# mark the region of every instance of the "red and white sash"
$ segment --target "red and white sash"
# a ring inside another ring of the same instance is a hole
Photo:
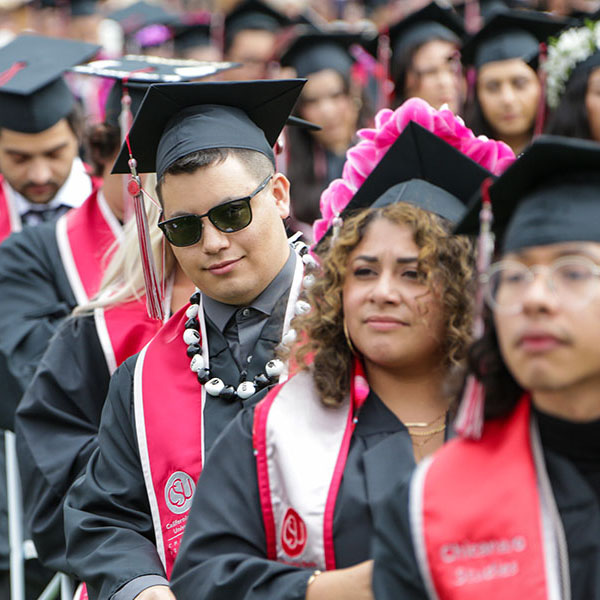
[[[369,389],[360,361],[355,360],[351,380],[352,384],[349,396],[339,408],[324,406],[316,389],[310,372],[302,371],[283,384],[276,387],[255,407],[253,434],[259,492],[264,523],[268,558],[286,563],[329,570],[336,568],[333,535],[333,520],[336,501],[345,466],[351,439],[356,423],[355,415],[368,396]]]
[[[185,327],[187,305],[174,315],[142,351],[137,360],[134,377],[134,406],[136,429],[140,458],[150,505],[158,553],[169,577],[177,554],[196,484],[201,472],[205,454],[203,412],[206,400],[206,392],[190,369],[190,363],[182,337]],[[300,291],[303,274],[302,261],[298,258],[284,318],[283,335],[287,332]],[[208,366],[209,356],[205,320],[201,301],[198,315],[202,345],[202,354]]]
[[[3,178],[0,174],[0,243],[6,239],[11,233],[21,230],[22,226],[21,218],[20,217],[13,202],[11,201],[10,196],[5,187]]]
[[[101,191],[95,190],[81,206],[62,215],[56,222],[56,237],[60,256],[67,276],[78,305],[85,304],[98,291],[106,264],[110,259],[108,252],[122,236],[122,227],[108,206]]]
[[[105,357],[109,372],[111,375],[122,362],[142,349],[162,327],[163,323],[148,316],[147,308],[144,298],[113,306],[94,309],[94,317],[98,335]]]
[[[481,440],[454,439],[435,454],[420,463],[411,480],[410,501],[410,517],[414,548],[429,598],[443,600],[505,600],[509,598],[525,598],[529,600],[568,600],[570,585],[565,536],[545,467],[543,454],[537,428],[530,415],[530,400],[524,397],[509,418],[487,422]]]

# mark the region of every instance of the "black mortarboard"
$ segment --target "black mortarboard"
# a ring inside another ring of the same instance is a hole
[[[196,151],[212,148],[236,148],[256,150],[264,154],[274,161],[273,147],[300,93],[305,81],[298,79],[285,80],[267,80],[247,82],[214,82],[152,85],[149,89],[139,110],[129,135],[130,144],[139,172],[156,172],[158,179],[170,165],[180,158]],[[129,150],[124,144],[113,168],[113,173],[128,173]]]
[[[341,213],[341,218],[346,218],[360,210],[371,207],[379,207],[399,202],[405,202],[438,215],[452,222],[456,222],[463,217],[466,205],[485,179],[493,175],[490,172],[428,130],[414,122],[410,122],[367,178]]]
[[[71,0],[69,6],[71,17],[84,17],[93,15],[97,13],[97,0]]]
[[[193,48],[211,45],[211,29],[210,20],[200,22],[182,22],[174,27],[174,38],[173,38],[175,53],[180,54]]]
[[[286,16],[260,0],[245,0],[240,3],[226,16],[224,25],[225,29],[225,48],[229,47],[235,35],[241,31],[246,30],[263,30],[275,32],[282,28],[293,24],[291,20]]]
[[[101,48],[97,45],[74,41],[27,34],[18,37],[0,49],[0,127],[26,133],[38,133],[51,127],[70,113],[75,103],[75,98],[62,77],[65,70],[92,57]]]
[[[327,69],[333,69],[348,78],[353,62],[349,50],[350,46],[361,43],[361,36],[357,34],[335,31],[329,32],[317,31],[312,28],[301,32],[282,53],[280,60],[280,64],[285,67],[290,66],[294,68],[298,77],[305,77],[311,74]]]
[[[493,218],[492,227],[497,239],[502,239],[502,252],[510,252],[527,247],[571,241],[600,241],[600,145],[592,141],[556,136],[541,136],[489,187],[489,195],[492,205]],[[456,234],[477,234],[479,230],[479,215],[482,205],[481,194],[477,193],[471,202],[463,219],[456,227]]]
[[[432,2],[423,8],[411,14],[390,27],[389,32],[391,50],[395,61],[407,51],[415,48],[430,40],[439,39],[459,43],[465,32],[461,20],[450,8],[440,6],[436,2]]]
[[[175,59],[168,59],[160,57],[127,55],[122,58],[114,59],[100,60],[72,68],[74,72],[114,79],[117,83],[111,90],[107,99],[105,110],[105,121],[114,125],[118,125],[118,119],[121,111],[122,81],[126,80],[131,102],[131,114],[135,115],[150,84],[157,83],[178,83],[210,76],[236,66],[236,63],[214,62],[200,62],[191,60]]]
[[[126,35],[131,35],[143,28],[152,25],[160,24],[165,25],[175,25],[179,20],[178,15],[169,12],[159,5],[140,0],[131,5],[119,10],[108,13],[107,18],[118,22]]]
[[[534,11],[507,10],[498,13],[491,18],[479,32],[469,38],[463,46],[461,56],[463,63],[469,66],[473,65],[477,69],[487,63],[518,58],[530,63],[536,59],[539,51],[539,43],[555,35],[568,24],[568,21],[562,20]]]

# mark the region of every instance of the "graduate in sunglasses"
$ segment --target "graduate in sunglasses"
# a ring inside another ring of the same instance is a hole
[[[242,408],[254,402],[258,391],[286,376],[283,363],[273,358],[293,314],[304,306],[296,302],[304,274],[304,261],[287,240],[284,222],[289,210],[289,181],[275,170],[273,147],[303,86],[303,80],[160,85],[150,87],[130,132],[128,142],[139,172],[156,172],[158,197],[163,211],[159,224],[180,266],[198,288],[186,306],[171,317],[158,335],[137,355],[124,362],[112,378],[98,434],[98,448],[92,456],[83,477],[73,485],[65,502],[66,555],[73,572],[86,583],[91,597],[120,599],[172,598],[167,582],[179,545],[195,486],[213,441]],[[130,157],[126,143],[114,166],[114,172],[128,172]]]

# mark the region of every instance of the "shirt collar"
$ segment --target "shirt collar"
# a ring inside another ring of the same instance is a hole
[[[78,156],[73,161],[72,167],[68,177],[57,193],[48,203],[40,204],[31,202],[15,190],[5,181],[11,192],[11,195],[15,202],[17,212],[21,216],[31,211],[38,212],[43,212],[47,210],[64,206],[75,208],[79,207],[89,196],[92,191],[92,183],[83,163]]]
[[[296,253],[290,249],[289,256],[281,270],[264,290],[247,307],[252,308],[270,317],[277,302],[286,291],[291,287],[294,275],[297,257]],[[238,309],[243,308],[242,306],[226,304],[218,301],[203,294],[203,305],[205,313],[221,332],[223,332],[228,322]]]

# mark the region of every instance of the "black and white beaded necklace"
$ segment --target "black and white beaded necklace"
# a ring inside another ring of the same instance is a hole
[[[187,347],[187,355],[191,359],[190,366],[191,371],[195,373],[199,382],[210,396],[232,401],[238,400],[243,401],[268,386],[277,382],[285,370],[285,365],[280,359],[274,358],[266,363],[263,372],[257,375],[251,380],[246,380],[247,372],[242,370],[239,382],[237,386],[225,383],[219,378],[212,375],[202,352],[199,315],[201,299],[201,294],[198,290],[190,297],[190,305],[186,311],[187,319],[183,335],[183,339]],[[302,260],[305,271],[315,270],[318,264],[310,254],[308,246],[300,241],[294,241],[292,246]],[[294,315],[306,314],[310,309],[310,305],[305,300],[298,299],[299,291],[294,300],[294,289],[296,287],[293,283],[289,302],[294,301]],[[284,332],[281,343],[287,345],[293,343],[296,338],[296,333],[292,328]],[[315,282],[315,276],[309,272],[302,278],[302,288],[307,289]]]

